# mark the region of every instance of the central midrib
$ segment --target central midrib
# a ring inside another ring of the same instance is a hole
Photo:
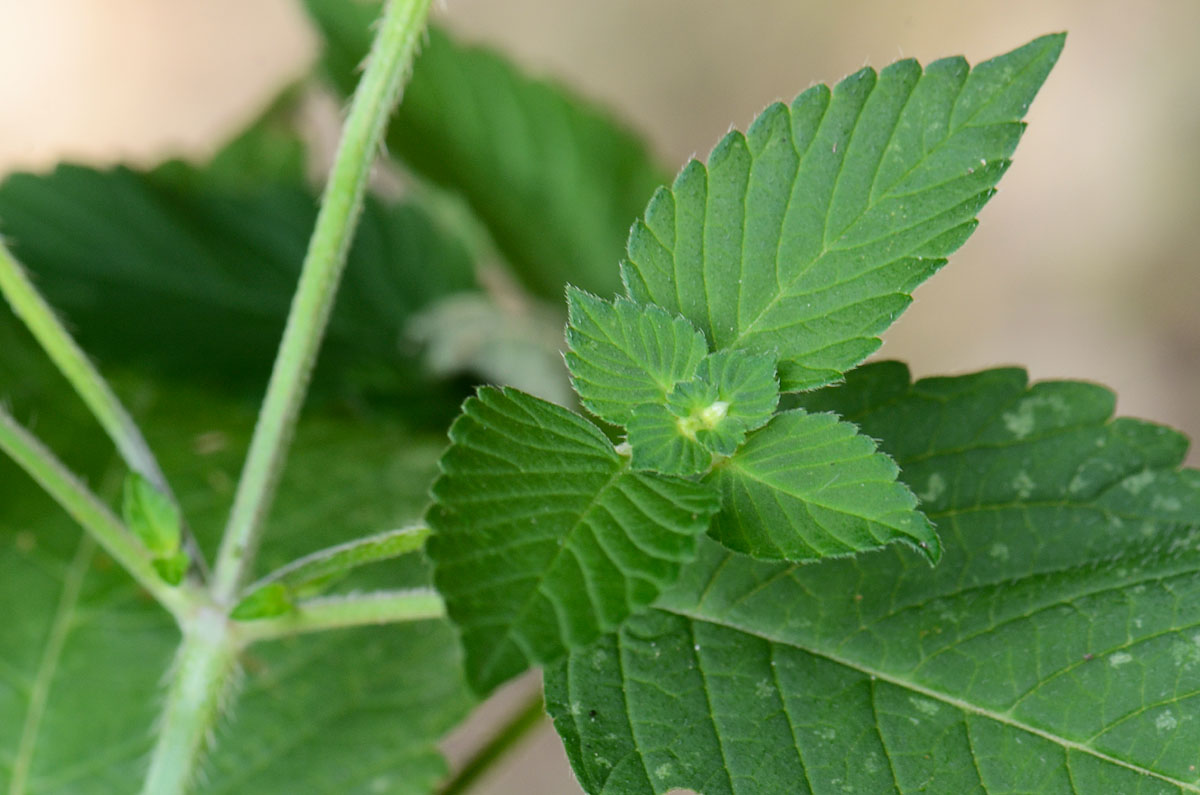
[[[762,632],[678,608],[662,607],[661,609],[692,621],[699,621],[743,633],[770,643],[783,645],[825,660],[942,703],[964,712],[980,716],[1004,725],[1036,736],[1063,748],[1086,754],[1106,763],[1121,767],[1135,773],[1163,781],[1190,793],[1200,793],[1200,786],[1181,781],[1109,755],[1090,747],[1020,721],[1010,715],[991,710],[889,673],[827,651],[816,649],[773,637]]]

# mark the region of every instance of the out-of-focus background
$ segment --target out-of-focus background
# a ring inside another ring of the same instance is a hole
[[[963,372],[1003,364],[1024,363],[1035,378],[1081,377],[1109,385],[1119,393],[1119,412],[1160,420],[1200,437],[1200,47],[1200,4],[1194,0],[1011,0],[1002,4],[943,0],[807,2],[800,0],[445,0],[439,18],[469,40],[493,43],[537,73],[554,75],[607,104],[646,134],[665,163],[678,166],[691,154],[705,154],[732,123],[742,127],[771,100],[790,98],[814,82],[832,82],[866,64],[881,67],[903,56],[927,61],[959,52],[974,62],[1008,50],[1046,31],[1070,31],[1063,57],[1029,114],[1029,128],[999,194],[983,212],[981,228],[940,275],[918,290],[916,303],[888,334],[882,355],[907,360],[917,375]],[[252,117],[288,81],[304,73],[317,45],[298,1],[283,0],[0,0],[0,172],[49,169],[56,161],[152,163],[170,156],[202,158]],[[543,731],[508,767],[481,784],[481,793],[577,793],[553,736]]]

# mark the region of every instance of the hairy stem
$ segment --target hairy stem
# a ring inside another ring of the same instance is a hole
[[[233,508],[223,537],[214,574],[214,595],[220,603],[230,602],[254,560],[263,522],[269,509],[334,299],[364,198],[370,170],[390,114],[400,96],[428,16],[431,0],[392,0],[386,6],[365,70],[354,96],[321,205],[283,337],[235,497]]]
[[[211,743],[214,727],[230,694],[237,667],[238,649],[223,611],[211,606],[201,608],[184,624],[184,639],[178,654],[158,731],[158,737],[142,792],[146,795],[182,795],[187,792],[196,772],[206,745]]]
[[[444,616],[445,608],[441,595],[430,589],[414,589],[402,591],[387,591],[321,598],[302,602],[291,612],[285,615],[248,621],[238,624],[239,636],[247,642],[273,639],[303,633],[345,628],[422,620]]]
[[[262,587],[279,582],[294,591],[303,589],[308,584],[348,572],[357,567],[401,556],[422,548],[431,531],[425,525],[414,525],[357,539],[314,552],[281,567],[247,588],[245,593],[250,594]]]
[[[49,305],[37,290],[28,275],[6,246],[0,240],[0,290],[14,311],[84,402],[110,438],[128,467],[143,477],[173,502],[178,504],[158,463],[140,430],[109,385],[63,325]],[[186,545],[189,556],[202,572],[206,566],[199,548],[191,539],[189,533]]]
[[[457,774],[440,790],[439,795],[460,795],[468,790],[496,761],[502,757],[540,723],[546,713],[540,689],[500,727],[488,742],[476,751]]]
[[[150,555],[136,538],[96,495],[71,473],[45,445],[17,422],[8,412],[0,407],[0,448],[36,481],[144,588],[179,619],[192,597],[187,589],[170,586],[161,579],[152,564]]]

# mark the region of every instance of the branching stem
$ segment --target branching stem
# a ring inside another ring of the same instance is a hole
[[[371,166],[391,112],[400,96],[428,16],[431,0],[393,0],[387,4],[364,74],[355,92],[320,209],[280,347],[238,487],[214,572],[214,595],[219,603],[230,603],[253,562],[264,520],[269,509],[328,319],[363,202]]]
[[[4,409],[0,408],[0,448],[36,481],[144,588],[179,619],[184,614],[191,592],[185,587],[173,587],[164,582],[153,567],[149,553],[107,506],[60,462],[53,452],[21,425]]]

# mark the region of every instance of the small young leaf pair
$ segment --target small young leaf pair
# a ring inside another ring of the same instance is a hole
[[[774,413],[779,397],[773,356],[753,355],[737,351],[708,352],[706,338],[683,317],[673,316],[656,306],[642,307],[622,297],[611,303],[571,286],[567,294],[569,314],[567,361],[575,388],[585,407],[607,422],[627,428],[633,468],[683,476],[705,473],[712,465],[714,455],[729,456],[741,445],[747,432],[763,426]]]
[[[177,585],[181,583],[190,565],[190,560],[181,546],[183,521],[179,509],[171,499],[138,473],[129,473],[124,483],[122,513],[127,527],[142,543],[151,556],[151,562],[161,579],[171,585]]]

